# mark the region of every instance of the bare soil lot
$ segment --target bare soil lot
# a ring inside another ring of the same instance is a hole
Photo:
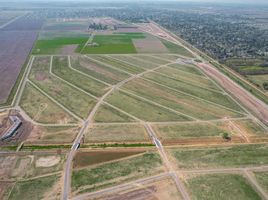
[[[76,155],[74,159],[74,168],[79,168],[94,165],[123,158],[146,152],[142,149],[133,149],[131,150],[95,150],[97,151],[92,150],[89,152],[79,151]]]

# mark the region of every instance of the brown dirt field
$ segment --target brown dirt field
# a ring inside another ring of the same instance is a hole
[[[56,165],[60,162],[61,158],[60,157],[52,156],[48,156],[46,157],[41,157],[36,160],[35,166],[38,167],[51,167]]]
[[[208,64],[200,63],[198,63],[197,66],[204,71],[204,72],[215,80],[224,88],[228,91],[237,99],[250,110],[263,122],[268,125],[268,107],[254,96],[227,77],[212,66]]]
[[[0,182],[0,199],[6,199],[6,195],[8,194],[8,188],[11,187],[12,187],[13,183],[9,182]]]
[[[155,38],[148,38],[144,39],[135,39],[134,38],[133,43],[138,53],[168,53],[168,49],[164,46],[162,42]]]
[[[16,156],[1,156],[0,159],[0,180],[1,180],[5,179],[10,178],[10,174],[14,165],[15,165],[17,158],[16,160]]]
[[[96,200],[127,200],[177,200],[181,200],[182,198],[176,187],[174,181],[169,178],[164,178],[166,179],[159,180],[152,183],[144,184],[133,185],[133,189],[120,191],[115,193],[110,194],[100,197],[94,198]],[[90,199],[88,200],[93,200],[93,198],[88,198]]]
[[[75,157],[73,162],[74,164],[74,168],[79,168],[88,166],[102,163],[119,159],[131,156],[145,152],[145,150],[98,150],[100,151],[95,151],[85,152],[81,151],[77,153]]]

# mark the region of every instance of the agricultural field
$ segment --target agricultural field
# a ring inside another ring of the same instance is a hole
[[[85,143],[151,143],[151,141],[146,131],[142,125],[118,125],[114,124],[116,125],[98,125],[94,126],[87,131],[89,132],[85,134]]]
[[[79,127],[77,126],[39,126],[35,125],[30,135],[25,142],[25,144],[37,145],[40,144],[42,145],[47,144],[71,144],[74,140],[79,131]]]
[[[266,172],[254,172],[255,177],[260,185],[261,185],[267,193],[268,190],[268,173]]]
[[[266,74],[264,75],[247,75],[247,78],[255,84],[264,91],[266,92],[268,89],[268,75]]]
[[[171,148],[168,150],[170,155],[176,164],[179,169],[187,169],[191,168],[195,169],[210,168],[236,167],[256,166],[261,165],[267,165],[268,162],[267,157],[267,148],[268,148],[267,144],[246,144],[244,145],[239,145],[224,147],[212,147],[204,148],[206,147],[183,148]]]
[[[242,199],[249,200],[253,199],[260,200],[262,199],[260,195],[255,191],[247,180],[243,176],[236,174],[207,174],[205,175],[194,175],[190,176],[185,180],[186,184],[190,191],[190,194],[193,200],[213,200],[215,199],[220,200],[231,199],[229,200]]]
[[[54,12],[41,16],[28,14],[0,29],[0,42],[7,53],[3,57],[0,78],[3,82],[0,87],[0,106],[8,100],[13,104],[9,107],[0,107],[0,199],[103,199],[108,200],[135,199],[225,199],[260,199],[265,196],[262,189],[267,193],[268,133],[265,115],[262,110],[252,110],[245,105],[219,81],[203,68],[198,56],[188,52],[186,46],[152,22],[133,24],[108,17],[101,18],[75,17],[63,18],[65,11],[54,17]],[[15,98],[9,98],[10,90]],[[12,58],[14,62],[9,62],[6,58]],[[11,53],[24,50],[16,55]],[[16,56],[21,60],[16,62]],[[12,136],[7,135],[11,130]]]
[[[143,154],[132,157],[128,159],[128,158],[117,161],[110,162],[105,164],[99,164],[99,165],[86,168],[79,170],[74,170],[72,176],[72,191],[76,194],[95,190],[102,187],[110,185],[118,184],[118,181],[123,182],[135,179],[139,177],[140,178],[151,175],[156,174],[163,171],[162,163],[160,158],[158,154],[152,152],[148,152]]]
[[[51,199],[51,198],[55,199],[59,199],[60,197],[61,189],[58,184],[59,182],[60,176],[56,176],[52,175],[54,176],[49,176],[31,180],[21,181],[17,182],[12,188],[9,194],[8,200],[9,199],[14,200],[19,199],[26,200],[31,199],[35,200],[44,199]]]
[[[133,156],[144,153],[145,151],[146,150],[138,149],[136,150],[111,150],[99,150],[87,152],[88,151],[81,151],[76,154],[76,158],[75,156],[73,163],[74,162],[73,166],[75,169],[79,169],[83,168],[100,164],[106,162],[113,162],[111,161],[122,159],[131,156]]]

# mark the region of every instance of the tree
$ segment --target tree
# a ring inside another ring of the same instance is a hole
[[[230,140],[231,138],[227,132],[223,132],[225,133],[222,133],[222,138],[226,140]]]

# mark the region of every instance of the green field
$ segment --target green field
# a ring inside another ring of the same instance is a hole
[[[78,116],[82,118],[86,118],[90,110],[92,109],[96,102],[97,101],[90,96],[65,83],[61,80],[49,73],[49,63],[50,57],[38,57],[34,61],[31,72],[29,76],[30,80],[34,82],[35,84],[49,95],[59,102],[68,109],[74,113]]]
[[[156,67],[160,65],[161,64],[155,64],[151,62],[148,62],[144,60],[141,60],[131,56],[119,55],[110,55],[110,56],[121,60],[132,64],[136,66],[143,67],[141,68],[151,69]]]
[[[150,121],[186,121],[191,120],[186,117],[172,112],[160,107],[144,101],[140,99],[122,92],[115,92],[109,96],[107,100],[109,103],[136,117],[143,120]]]
[[[215,174],[211,175],[203,175],[195,176],[186,180],[186,186],[190,189],[190,194],[193,200],[239,200],[260,200],[262,199],[259,195],[251,186],[248,182],[243,176],[235,174]]]
[[[24,90],[19,104],[22,109],[35,121],[41,123],[52,123],[50,124],[57,123],[61,124],[71,123],[75,123],[78,121],[77,120],[53,102],[47,97],[41,93],[29,83],[27,83]]]
[[[75,191],[79,193],[93,191],[101,188],[106,186],[110,186],[116,184],[140,178],[158,173],[162,171],[162,163],[159,155],[155,153],[148,153],[150,152],[131,158],[100,165],[93,167],[80,170],[74,170],[72,176],[72,191]]]
[[[96,113],[94,117],[94,121],[99,123],[116,122],[131,122],[136,121],[136,120],[129,116],[124,113],[121,112],[115,109],[114,108],[107,105],[101,105],[97,112]]]
[[[82,53],[85,54],[119,54],[136,53],[136,50],[132,42],[132,39],[141,39],[145,38],[144,34],[142,33],[116,33],[109,35],[95,35],[92,42],[98,44],[98,46],[87,46],[83,49]]]
[[[84,90],[85,91],[98,97],[102,96],[106,91],[107,93],[106,85],[101,82],[99,82],[71,69],[68,65],[68,59],[67,57],[63,57],[55,56],[57,57],[53,57],[53,65],[52,72],[61,78]]]
[[[228,96],[222,93],[210,90],[209,90],[196,86],[199,79],[201,83],[202,82],[202,78],[197,79],[199,78],[192,77],[192,80],[196,80],[196,85],[187,84],[186,82],[182,81],[175,80],[171,78],[154,73],[147,73],[147,74],[143,76],[148,79],[169,87],[174,89],[179,92],[181,92],[206,100],[226,107],[237,111],[242,111],[242,108],[236,103]]]
[[[47,197],[46,195],[50,193],[50,199],[53,195],[53,198],[58,198],[60,197],[59,190],[58,193],[53,193],[52,188],[56,186],[54,185],[59,181],[60,177],[54,175],[46,177],[42,178],[34,179],[33,180],[17,182],[12,190],[10,195],[8,199],[13,200],[19,200],[17,199],[24,200],[35,200],[46,199]]]
[[[183,56],[185,56],[193,58],[194,56],[187,50],[183,47],[175,44],[166,40],[162,40],[162,42],[170,52],[170,53],[174,53],[179,54]]]
[[[167,65],[170,67],[174,69],[180,70],[181,71],[177,71],[176,75],[180,75],[177,73],[183,71],[186,72],[187,72],[191,74],[202,76],[205,78],[206,78],[206,77],[203,72],[196,67],[197,66],[191,65],[185,65],[176,63],[174,64]],[[172,70],[171,73],[172,75]]]
[[[99,63],[86,57],[80,56],[78,57],[71,57],[71,61],[72,67],[84,73],[102,81],[107,82],[105,83],[115,84],[129,77],[129,75],[125,73],[112,68]]]
[[[119,69],[124,71],[128,73],[135,74],[136,74],[146,71],[143,68],[135,66],[136,65],[124,63],[109,57],[100,55],[93,55],[90,57],[105,64]]]
[[[165,64],[169,63],[169,61],[156,57],[155,57],[148,55],[144,55],[139,54],[135,55],[132,55],[132,57],[137,58],[141,60],[146,62],[150,62],[156,64],[157,66],[161,65],[165,65]]]
[[[87,41],[88,39],[88,37],[57,37],[59,38],[45,39],[41,39],[37,40],[37,41],[34,48],[33,49],[32,53],[35,54],[52,54],[57,53],[58,50],[67,45],[77,45],[76,52],[80,52],[83,47]]]
[[[267,89],[265,90],[264,85],[262,84],[267,83],[268,83],[268,76],[267,74],[265,75],[247,75],[247,78],[252,82],[262,89],[263,90],[266,91],[267,91]]]
[[[96,125],[89,129],[85,136],[85,142],[88,143],[150,143],[151,141],[146,131],[142,125]]]
[[[266,192],[268,192],[268,172],[254,172],[255,178],[256,176],[257,181]]]
[[[236,167],[264,165],[268,164],[268,144],[263,144],[259,145],[257,144],[255,145],[241,145],[226,147],[220,147],[196,148],[198,147],[192,148],[184,148],[170,149],[169,151],[176,161],[178,168],[182,168],[186,169],[193,168],[201,168],[232,167]]]
[[[228,130],[222,122],[222,124],[218,123],[204,123],[200,122],[202,123],[190,123],[170,124],[158,124],[153,125],[153,127],[156,132],[159,139],[173,141],[171,140],[176,140],[186,138],[191,138],[212,137],[221,137],[223,132],[229,132],[229,134],[232,134]]]
[[[238,113],[206,102],[190,96],[170,89],[150,82],[146,80],[139,79],[135,79],[125,84],[122,88],[144,98],[153,102],[155,102],[164,106],[185,114],[189,115],[198,119],[204,119],[204,120],[221,118],[228,117],[240,117],[244,115]],[[223,104],[233,104],[235,109],[235,103],[231,101],[226,97],[225,99],[217,98]],[[226,96],[219,95],[223,98]]]

